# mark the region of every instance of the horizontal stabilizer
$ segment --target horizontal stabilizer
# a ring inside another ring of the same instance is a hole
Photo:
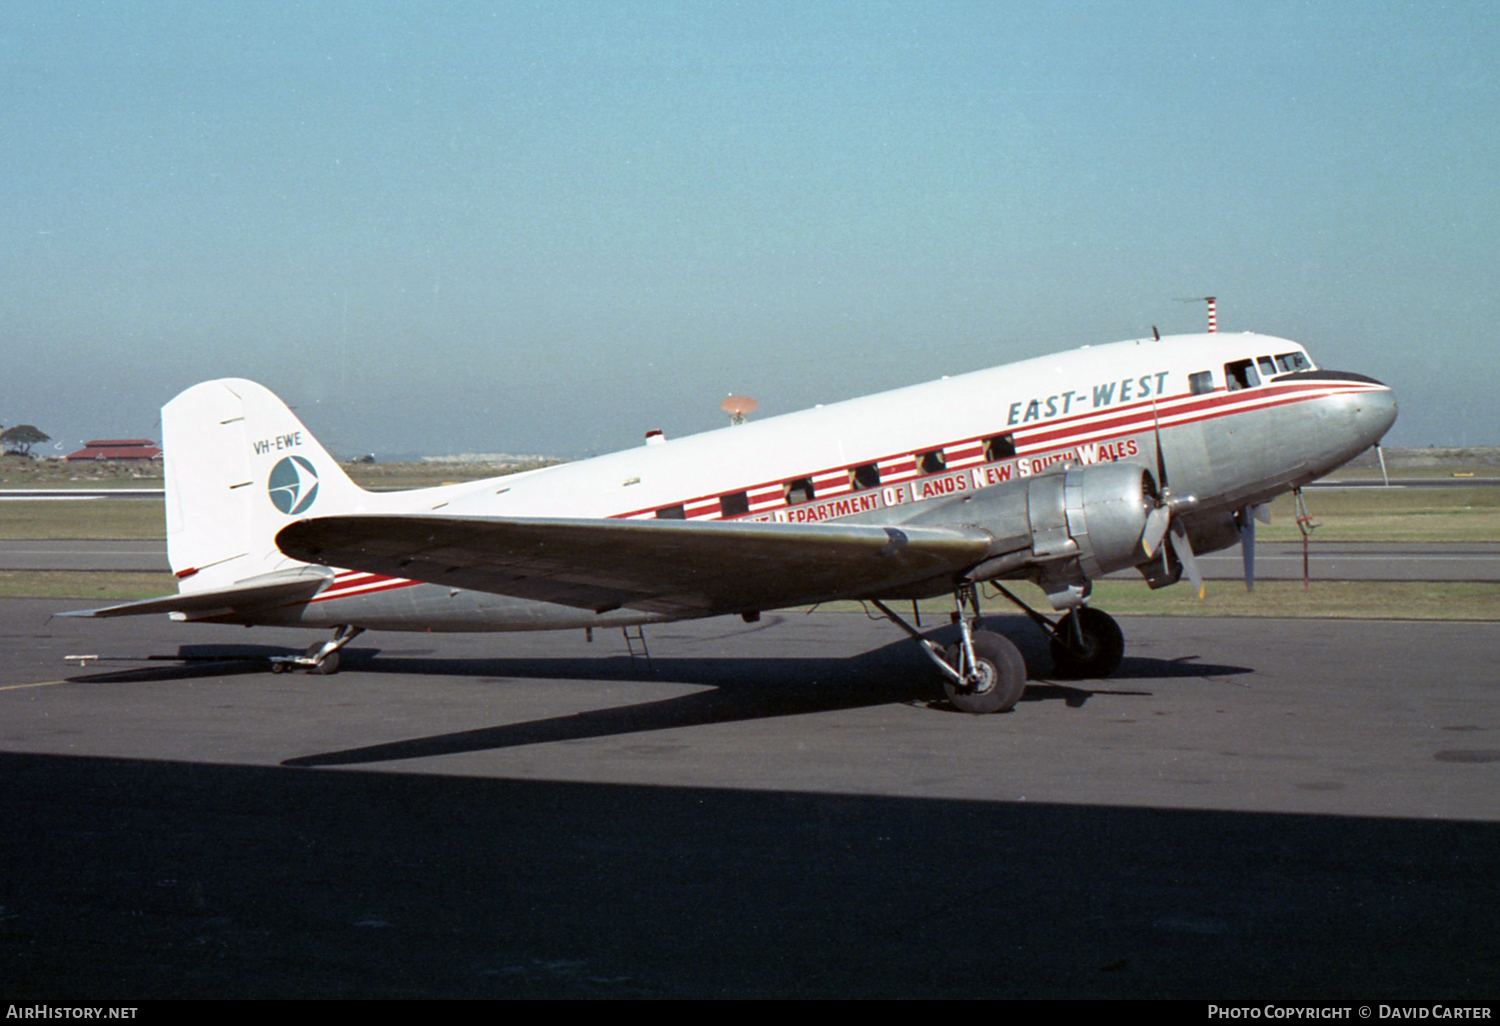
[[[279,531],[276,541],[283,553],[303,561],[606,612],[621,607],[679,615],[712,615],[887,594],[911,585],[959,573],[985,558],[992,538],[977,529],[666,520],[493,518],[371,514],[321,517],[296,522]]]
[[[185,619],[202,619],[309,599],[332,579],[332,572],[324,568],[301,567],[296,569],[279,571],[238,582],[230,586],[137,601],[96,609],[64,612],[56,615],[79,617],[109,617],[166,613],[182,613]]]

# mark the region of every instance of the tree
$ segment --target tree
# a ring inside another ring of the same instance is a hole
[[[31,446],[49,441],[50,437],[32,425],[24,424],[7,429],[0,433],[0,442],[4,443],[6,454],[14,454],[31,457]]]

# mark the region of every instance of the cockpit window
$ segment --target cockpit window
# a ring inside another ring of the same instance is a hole
[[[1260,379],[1255,369],[1253,360],[1247,359],[1226,364],[1225,369],[1227,388],[1231,391],[1254,387],[1260,385]]]
[[[1257,366],[1262,377],[1268,379],[1272,377],[1277,373],[1275,364],[1269,356],[1262,356],[1257,359]]]
[[[1283,373],[1290,373],[1308,370],[1312,369],[1311,364],[1302,352],[1293,352],[1277,355],[1275,359],[1278,369]]]

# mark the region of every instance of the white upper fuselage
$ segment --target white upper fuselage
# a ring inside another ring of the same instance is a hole
[[[850,493],[849,468],[872,463],[879,465],[882,486],[922,476],[912,456],[945,447],[948,471],[984,463],[983,439],[1011,433],[1021,476],[1041,467],[1027,460],[1126,435],[1115,415],[1144,410],[1167,421],[1174,401],[1189,399],[1188,374],[1212,370],[1218,390],[1224,390],[1223,365],[1233,359],[1306,352],[1295,342],[1260,335],[1215,333],[1120,342],[1068,351],[694,435],[522,474],[403,495],[383,509],[415,512],[440,508],[449,515],[609,517],[651,515],[663,507],[684,503],[687,519],[723,517],[714,498],[746,490],[752,517],[789,509],[782,490],[785,482],[811,478],[817,502]]]

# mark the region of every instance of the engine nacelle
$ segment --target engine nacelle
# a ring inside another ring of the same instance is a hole
[[[1148,470],[1136,464],[1123,462],[1071,468],[1064,473],[1033,478],[1028,482],[1027,506],[1032,538],[1032,557],[1043,562],[1075,556],[1083,578],[1090,580],[1136,564],[1140,559],[1140,544],[1149,511],[1155,504],[1155,483]]]
[[[933,510],[918,522],[937,524],[958,523],[985,528],[995,537],[993,556],[967,574],[969,580],[1022,577],[1035,580],[1059,609],[1077,605],[1086,594],[1088,581],[1141,562],[1140,544],[1149,511],[1157,505],[1155,481],[1141,465],[1122,462],[1079,467],[983,490],[958,504]],[[966,519],[956,521],[954,509],[961,509]]]

